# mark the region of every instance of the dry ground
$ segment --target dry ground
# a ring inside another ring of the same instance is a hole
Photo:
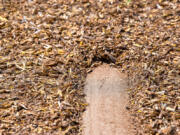
[[[132,121],[131,120],[130,115],[127,109],[126,110],[128,103],[128,95],[126,90],[128,89],[128,85],[126,76],[118,71],[117,69],[113,68],[112,68],[108,65],[103,64],[103,65],[98,67],[90,74],[87,77],[85,85],[85,91],[87,103],[89,104],[83,116],[83,135],[134,135],[136,134],[133,125],[134,125]]]
[[[129,91],[129,110],[134,117],[135,124],[140,125],[138,133],[143,135],[147,134],[166,135],[179,133],[180,113],[180,12],[180,4],[179,0],[104,0],[36,0],[2,0],[0,7],[0,134],[59,134],[74,135],[81,134],[82,128],[82,115],[87,105],[85,100],[83,91],[85,78],[92,69],[103,63],[108,63],[117,68],[125,72],[129,77],[129,84],[134,85]]]

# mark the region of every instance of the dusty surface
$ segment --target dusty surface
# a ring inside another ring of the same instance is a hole
[[[129,135],[133,134],[131,129],[130,126],[130,121],[127,110],[126,111],[127,99],[127,95],[126,91],[127,85],[125,76],[119,72],[116,68],[111,68],[107,65],[102,65],[94,70],[91,74],[89,74],[86,81],[85,92],[87,96],[86,98],[89,105],[86,112],[85,111],[84,120],[84,125],[85,129],[83,134],[88,135]]]

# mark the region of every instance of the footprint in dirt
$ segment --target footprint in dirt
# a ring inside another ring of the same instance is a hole
[[[134,135],[132,128],[132,126],[130,123],[130,118],[128,113],[126,109],[126,107],[128,100],[128,96],[126,92],[127,86],[128,88],[127,84],[126,77],[116,69],[111,67],[107,65],[102,65],[94,70],[92,73],[87,76],[85,88],[86,99],[89,104],[85,113],[84,112],[83,121],[84,127],[83,131],[83,135]]]

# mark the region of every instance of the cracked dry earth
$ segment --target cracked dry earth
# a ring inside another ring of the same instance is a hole
[[[89,106],[88,106],[83,118],[84,125],[84,129],[83,134],[86,135],[134,135],[135,133],[133,129],[129,113],[126,109],[126,106],[128,102],[128,96],[126,90],[128,86],[127,83],[126,77],[116,69],[111,67],[107,65],[102,65],[95,69],[92,73],[87,76],[85,90],[87,102],[88,102]]]

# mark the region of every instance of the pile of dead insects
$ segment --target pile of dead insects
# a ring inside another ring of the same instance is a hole
[[[175,135],[180,134],[180,92],[180,2],[177,0],[126,0],[122,1],[114,0],[66,0],[22,0],[18,1],[14,0],[2,0],[0,7],[0,134],[59,134],[74,135],[81,134],[82,128],[81,124],[82,118],[82,114],[87,105],[84,98],[83,88],[86,75],[95,67],[103,63],[108,63],[116,67],[125,72],[129,75],[130,83],[133,87],[129,90],[130,98],[129,107],[135,122],[138,130],[138,134]]]

